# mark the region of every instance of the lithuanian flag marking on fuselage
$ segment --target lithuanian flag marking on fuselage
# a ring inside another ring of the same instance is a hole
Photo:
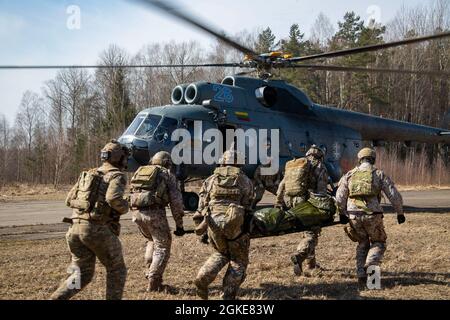
[[[243,121],[249,122],[250,121],[249,114],[246,112],[235,112],[235,114],[238,119],[238,120]]]

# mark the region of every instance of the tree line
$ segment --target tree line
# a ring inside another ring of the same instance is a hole
[[[208,62],[219,63],[242,60],[242,55],[219,42],[206,49],[196,42],[150,43],[133,56],[115,44],[110,46],[99,55],[99,64],[115,68],[99,68],[91,72],[78,69],[60,70],[54,79],[47,81],[39,93],[28,91],[24,93],[14,123],[9,123],[0,113],[0,184],[17,183],[34,183],[59,185],[73,182],[81,170],[99,165],[99,149],[111,138],[120,136],[139,111],[145,108],[169,104],[171,91],[176,85],[202,80],[219,82],[227,75],[239,71],[233,68],[213,69],[184,67],[151,69],[120,67],[130,64],[192,64]],[[351,73],[296,69],[277,71],[274,78],[282,78],[304,90],[317,103],[420,124],[449,128],[450,83],[448,78],[423,75]],[[253,32],[243,31],[234,37],[260,53],[281,50],[299,56],[385,42],[450,30],[450,0],[436,0],[427,6],[403,7],[389,24],[382,25],[373,21],[365,22],[353,12],[347,12],[335,27],[326,15],[320,14],[313,25],[308,39],[297,23],[293,24],[285,37],[278,40],[269,27]],[[380,68],[426,70],[450,70],[450,41],[446,39],[421,44],[327,60],[323,64]],[[383,152],[382,162],[394,173],[409,168],[421,167],[421,174],[403,183],[450,183],[450,174],[439,148],[432,145],[418,145],[410,149],[401,144],[389,144]]]

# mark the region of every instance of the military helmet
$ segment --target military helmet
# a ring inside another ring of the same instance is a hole
[[[315,145],[312,145],[308,151],[307,150],[306,156],[312,156],[316,158],[323,158],[324,156],[324,151],[322,149]]]
[[[363,149],[359,151],[358,156],[358,160],[362,160],[364,158],[369,158],[376,159],[376,151],[372,148],[363,148]]]
[[[223,153],[223,154],[219,161],[220,166],[221,165],[235,165],[244,164],[245,162],[245,157],[240,152],[233,150],[228,150]]]
[[[108,162],[116,166],[126,167],[128,159],[129,153],[129,149],[125,146],[124,146],[116,140],[112,140],[108,143],[107,143],[101,151],[101,161]]]
[[[172,162],[171,155],[167,152],[163,151],[159,151],[161,152],[156,153],[151,159],[150,163],[153,165],[159,165],[164,167],[169,168],[172,166]]]

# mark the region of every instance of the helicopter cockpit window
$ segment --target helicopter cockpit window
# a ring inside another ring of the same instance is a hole
[[[142,123],[147,116],[147,114],[139,114],[133,121],[123,135],[134,135],[136,131]]]
[[[172,133],[178,126],[178,120],[172,118],[166,117],[165,116],[154,133],[154,136],[157,141],[161,141],[165,140],[170,139]]]
[[[151,136],[155,131],[158,125],[161,120],[161,116],[155,115],[150,114],[144,121],[135,134],[136,136],[140,136],[144,137],[147,136]]]

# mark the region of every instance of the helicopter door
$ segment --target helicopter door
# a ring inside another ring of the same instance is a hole
[[[189,131],[191,138],[191,151],[189,171],[189,176],[207,176],[214,170],[215,166],[214,164],[205,164],[204,153],[205,149],[212,141],[205,141],[204,136],[205,132],[210,129],[217,129],[217,126],[213,122],[187,119],[183,121],[186,129]]]
[[[223,139],[223,151],[226,151],[228,146],[227,145],[226,136],[227,138],[226,131],[229,130],[236,130],[237,127],[233,125],[227,124],[223,125],[218,127],[218,128],[222,135]],[[237,142],[237,140],[235,136],[233,142],[235,146]]]

